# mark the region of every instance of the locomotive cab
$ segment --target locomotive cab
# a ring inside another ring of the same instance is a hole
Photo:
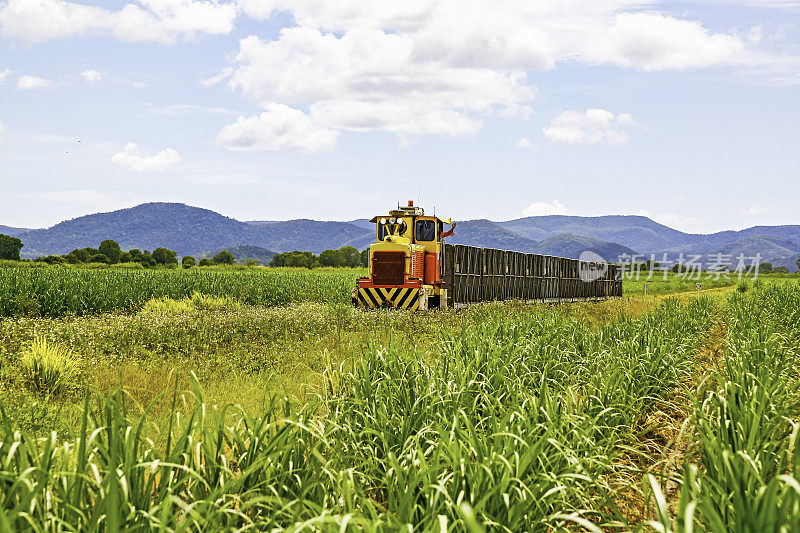
[[[399,308],[411,310],[446,307],[446,290],[443,286],[444,250],[444,238],[452,234],[452,229],[444,233],[444,224],[450,225],[452,221],[425,215],[424,210],[409,201],[408,205],[389,212],[388,216],[377,216],[370,220],[376,225],[376,242],[371,245],[369,251],[369,277],[359,279],[353,295],[353,302],[356,306],[368,308]]]

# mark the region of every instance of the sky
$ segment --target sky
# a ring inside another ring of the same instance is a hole
[[[0,225],[46,228],[66,219],[155,201],[178,202],[210,209],[240,220],[348,220],[371,217],[409,199],[447,218],[505,220],[534,215],[640,214],[685,232],[703,233],[761,225],[800,223],[800,0],[718,0],[678,2],[647,0],[165,0],[0,0],[0,188]]]

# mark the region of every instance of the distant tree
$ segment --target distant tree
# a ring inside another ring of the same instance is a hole
[[[162,265],[173,264],[177,264],[177,252],[162,247],[158,247],[153,251],[152,256],[153,260],[158,264],[164,264]]]
[[[109,263],[108,257],[103,254],[99,253],[95,254],[91,257],[91,262],[96,263]]]
[[[201,258],[199,262],[199,266],[203,267],[205,266],[209,266],[213,265],[213,262],[208,258]]]
[[[790,272],[789,271],[788,267],[784,266],[780,266],[773,269],[772,273],[781,274],[787,274]]]
[[[156,262],[150,252],[146,250],[143,252],[137,249],[132,249],[130,252],[133,262],[139,263],[146,267],[155,266]]]
[[[78,258],[74,251],[67,254],[64,256],[67,263],[74,264],[80,263],[81,262]]]
[[[76,262],[85,263],[90,262],[92,257],[93,253],[91,253],[85,249],[76,249],[71,252],[67,255],[75,258]]]
[[[320,265],[316,256],[310,252],[293,251],[274,255],[268,266],[275,267],[290,267],[313,268]]]
[[[339,249],[343,255],[345,263],[345,266],[354,268],[359,266],[361,258],[359,253],[357,249],[351,246],[346,246]]]
[[[250,259],[246,261],[246,265],[249,267],[261,266],[261,262],[258,260],[254,259]]]
[[[286,259],[290,253],[286,253],[276,253],[271,259],[268,266],[273,267],[286,267]]]
[[[137,249],[132,249],[126,253],[130,254],[130,262],[137,263],[141,264],[146,267],[150,267],[155,266],[156,263],[149,251],[143,252]]]
[[[141,250],[137,249],[131,249],[128,253],[130,254],[132,262],[145,263],[147,256]]]
[[[66,261],[65,256],[57,255],[50,255],[46,256],[39,257],[34,259],[34,262],[43,262],[49,264],[62,264]]]
[[[194,257],[192,256],[188,256],[188,255],[183,257],[181,263],[183,268],[188,268],[192,267],[196,265],[196,261]]]
[[[106,256],[110,263],[116,263],[120,262],[120,258],[122,251],[120,246],[115,240],[107,239],[102,241],[98,249],[98,252]]]
[[[363,250],[360,255],[360,266],[363,267],[369,267],[369,257],[370,251],[368,247],[367,249]]]
[[[342,250],[332,250],[328,249],[323,251],[320,255],[319,260],[320,265],[328,267],[342,267],[346,265],[345,255],[343,254]]]
[[[799,272],[800,270],[800,255],[796,261],[796,264]]]
[[[119,259],[120,263],[128,263],[133,262],[132,254],[129,252],[122,252]]]
[[[0,259],[13,260],[20,261],[20,251],[24,245],[20,239],[3,234],[0,234]]]
[[[759,270],[757,271],[761,274],[769,274],[773,272],[773,268],[772,264],[768,262],[764,262],[759,265]]]
[[[286,266],[291,267],[298,267],[311,269],[319,266],[320,264],[318,258],[313,253],[306,251],[301,252],[299,251],[295,251],[290,253],[286,261]]]
[[[211,259],[214,264],[235,264],[235,259],[232,253],[226,250],[222,250]]]

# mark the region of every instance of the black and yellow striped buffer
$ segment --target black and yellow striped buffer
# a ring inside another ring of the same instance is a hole
[[[403,287],[389,288],[360,287],[358,290],[358,305],[367,308],[397,308],[411,310],[417,310],[419,307],[419,288],[407,288]]]

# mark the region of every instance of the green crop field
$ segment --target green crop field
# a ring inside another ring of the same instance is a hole
[[[363,312],[347,305],[350,287],[362,271],[97,271],[50,269],[0,269],[0,530],[73,531],[284,530],[313,531],[794,531],[800,519],[799,431],[800,284],[791,276],[738,285],[731,279],[699,294],[672,278],[646,297],[627,281],[625,298],[593,303],[543,304],[514,302],[481,304],[458,310],[414,314],[400,311]]]
[[[0,316],[31,314],[50,316],[80,315],[135,310],[151,298],[163,297],[180,298],[199,292],[208,295],[233,297],[245,303],[256,305],[278,305],[305,301],[328,302],[334,301],[347,302],[357,278],[365,274],[365,269],[285,269],[217,270],[198,269],[184,270],[139,270],[51,267],[47,268],[0,268]]]
[[[33,315],[56,317],[63,316],[135,311],[150,299],[159,297],[182,298],[195,292],[215,296],[229,296],[251,305],[271,306],[302,302],[348,302],[356,279],[367,274],[366,269],[262,269],[228,270],[199,269],[183,270],[134,270],[113,268],[99,269],[60,267],[26,268],[0,268],[0,316]],[[644,283],[648,283],[648,293],[669,293],[693,290],[698,281],[706,289],[730,286],[737,283],[736,275],[715,276],[705,275],[701,278],[689,278],[669,273],[667,277],[659,276],[623,280],[624,293],[629,294],[644,293]]]

